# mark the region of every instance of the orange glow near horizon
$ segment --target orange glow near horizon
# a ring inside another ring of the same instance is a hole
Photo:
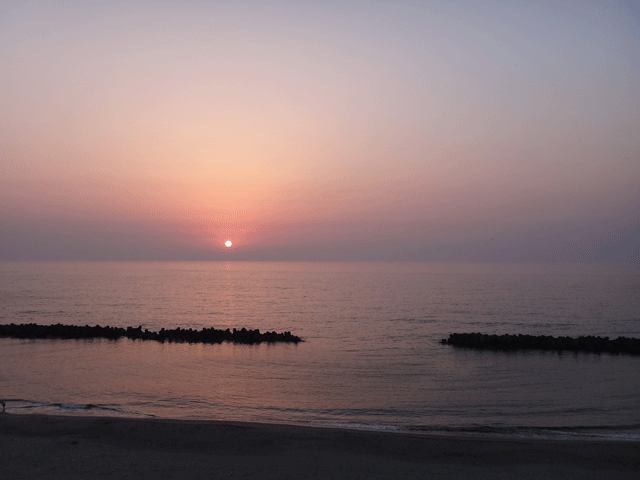
[[[637,224],[640,89],[637,53],[620,46],[636,44],[640,29],[615,1],[596,9],[575,2],[553,14],[535,1],[517,9],[469,4],[452,7],[445,2],[376,4],[335,3],[330,9],[306,2],[297,7],[169,0],[152,8],[149,3],[85,2],[82,7],[61,2],[18,2],[4,13],[0,35],[0,215],[0,258],[67,257],[84,250],[86,258],[225,258],[298,252],[299,258],[342,255],[372,258],[497,258],[505,251],[513,260],[525,249],[603,230],[611,224]]]

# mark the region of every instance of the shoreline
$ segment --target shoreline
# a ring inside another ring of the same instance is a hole
[[[327,428],[339,430],[351,430],[369,432],[387,432],[391,433],[435,436],[481,440],[485,439],[510,441],[511,440],[597,442],[640,442],[640,426],[622,425],[618,427],[610,425],[604,426],[579,426],[575,425],[559,426],[541,426],[537,425],[525,426],[458,425],[454,426],[433,425],[373,424],[327,420],[323,421],[304,421],[272,419],[268,420],[234,418],[222,420],[216,417],[207,416],[177,417],[166,417],[149,414],[120,411],[93,404],[64,404],[60,403],[42,404],[22,399],[0,399],[0,404],[7,403],[6,412],[11,415],[44,416],[48,417],[75,418],[81,417],[149,421],[226,423],[249,426],[289,426],[293,428]],[[20,402],[32,405],[12,406],[7,404]]]
[[[626,435],[622,432],[612,433],[613,427],[577,427],[573,426],[563,427],[498,427],[482,426],[475,429],[471,427],[436,427],[389,425],[373,425],[356,423],[283,421],[277,420],[266,421],[256,420],[228,419],[224,420],[213,417],[175,418],[141,414],[135,415],[104,413],[92,413],[94,406],[68,404],[65,410],[57,412],[53,409],[27,408],[20,410],[13,408],[7,408],[6,413],[10,415],[59,418],[120,419],[126,421],[172,422],[225,424],[249,427],[276,427],[332,429],[338,431],[355,431],[450,438],[477,440],[524,441],[532,441],[551,442],[555,441],[616,443],[640,443],[640,434]],[[597,431],[607,429],[607,433],[599,433]]]
[[[185,420],[0,413],[0,466],[9,478],[65,478],[71,476],[111,478],[158,478],[170,470],[172,478],[225,478],[232,475],[250,478],[425,478],[538,478],[549,477],[576,478],[636,478],[640,467],[640,442],[581,441],[553,439],[500,439],[399,431],[385,431],[351,428],[211,420]]]

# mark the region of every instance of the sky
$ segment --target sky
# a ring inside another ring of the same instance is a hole
[[[182,1],[5,1],[0,4],[0,260],[308,260],[564,262],[640,262],[640,5],[621,1],[220,2]]]

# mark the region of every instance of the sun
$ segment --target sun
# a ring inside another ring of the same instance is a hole
[[[225,245],[226,247],[230,247],[232,246],[232,242],[230,240],[226,240],[228,241],[225,241]]]

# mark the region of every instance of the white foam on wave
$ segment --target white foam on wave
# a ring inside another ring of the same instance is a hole
[[[76,411],[79,410],[87,410],[91,408],[91,406],[90,405],[80,404],[61,404],[60,407],[61,409],[66,410]]]
[[[394,431],[401,430],[401,427],[390,425],[372,425],[368,424],[348,423],[341,423],[322,422],[313,424],[320,426],[340,428],[362,429],[373,430],[385,430]]]
[[[596,439],[611,440],[624,440],[635,441],[640,440],[640,433],[618,433],[612,432],[606,433],[584,432],[571,432],[550,430],[549,432],[554,435],[559,435],[566,438],[570,438],[574,439],[578,438],[598,440]]]

